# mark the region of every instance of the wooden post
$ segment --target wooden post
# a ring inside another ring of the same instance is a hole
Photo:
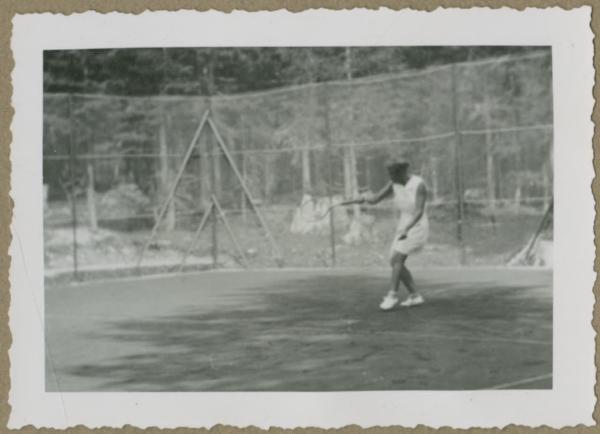
[[[455,136],[453,154],[454,152],[454,164],[455,186],[457,202],[457,222],[456,233],[460,256],[459,260],[461,265],[466,264],[466,257],[463,236],[463,219],[464,215],[463,194],[463,189],[461,167],[461,160],[462,136],[459,124],[458,89],[457,66],[454,64],[451,69],[452,97],[452,116]]]
[[[69,94],[67,98],[69,126],[69,177],[70,187],[67,196],[70,197],[71,206],[72,240],[73,264],[73,275],[74,279],[78,279],[78,260],[77,223],[76,191],[75,193],[75,181],[76,155],[75,146],[73,140],[73,125],[74,121],[72,117],[72,96]]]
[[[332,150],[330,132],[329,103],[329,97],[326,83],[322,83],[323,104],[325,128],[325,140],[327,148],[327,167],[328,171],[327,190],[330,205],[333,205],[332,189],[333,179],[333,171],[331,159],[332,157]],[[332,208],[329,214],[330,230],[331,265],[332,267],[336,267],[336,252],[335,229],[335,217],[334,219],[335,208]]]
[[[95,185],[93,165],[89,160],[87,166],[87,172],[88,180],[86,192],[88,208],[89,217],[90,221],[90,229],[95,232],[98,228],[96,207],[95,190]]]

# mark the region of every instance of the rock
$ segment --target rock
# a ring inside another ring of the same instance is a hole
[[[538,266],[542,266],[552,268],[553,266],[553,240],[539,240],[536,244],[533,253],[534,265]]]
[[[103,218],[129,218],[134,217],[140,214],[147,213],[151,207],[151,201],[139,188],[136,184],[119,184],[116,188],[112,189],[101,195],[100,202],[99,211]]]
[[[549,239],[538,239],[528,253],[526,246],[508,261],[508,266],[535,266],[553,268],[553,241]]]
[[[329,212],[333,215],[336,228],[346,228],[349,223],[348,210],[340,206],[330,210],[331,204],[338,204],[344,200],[341,196],[334,196],[331,200],[327,197],[315,198],[309,195],[304,195],[300,204],[294,212],[290,229],[291,233],[301,234],[318,233],[316,234],[328,233],[330,226],[330,219]]]
[[[159,250],[164,250],[169,249],[173,246],[170,240],[154,240],[148,247],[150,248],[148,249]]]
[[[290,229],[291,233],[302,234],[307,233],[311,231],[315,221],[315,204],[312,197],[309,195],[304,195],[300,204],[294,212],[292,223]]]

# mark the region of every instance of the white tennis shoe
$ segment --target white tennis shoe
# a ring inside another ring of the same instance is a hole
[[[390,291],[383,299],[379,307],[380,307],[381,310],[389,310],[396,306],[398,304],[399,300],[396,294],[392,291]]]
[[[423,297],[419,294],[415,295],[410,295],[407,299],[400,303],[400,306],[405,307],[410,307],[419,305],[424,303],[425,301]]]

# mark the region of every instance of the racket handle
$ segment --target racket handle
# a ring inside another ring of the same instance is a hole
[[[340,205],[348,205],[357,204],[361,204],[366,202],[366,200],[365,198],[361,198],[359,199],[354,199],[345,201],[340,203]]]

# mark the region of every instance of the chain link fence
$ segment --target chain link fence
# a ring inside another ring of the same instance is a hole
[[[101,271],[178,270],[185,256],[187,269],[227,266],[273,267],[278,249],[284,266],[303,267],[342,266],[385,266],[397,216],[389,202],[372,207],[335,208],[331,218],[321,218],[328,204],[367,190],[376,191],[386,183],[385,162],[400,155],[411,162],[412,171],[424,177],[429,189],[428,211],[431,222],[430,244],[410,262],[425,265],[502,265],[533,234],[552,198],[552,81],[550,52],[442,66],[408,73],[297,86],[248,94],[184,97],[172,96],[134,97],[70,94],[45,94],[44,103],[45,258],[48,277],[67,272],[82,279]],[[214,128],[197,129],[207,110]],[[186,165],[181,165],[195,136],[194,148]],[[216,199],[219,210],[203,219]],[[222,151],[216,131],[232,160]],[[174,192],[161,220],[161,209]],[[250,202],[243,188],[252,194]]]

